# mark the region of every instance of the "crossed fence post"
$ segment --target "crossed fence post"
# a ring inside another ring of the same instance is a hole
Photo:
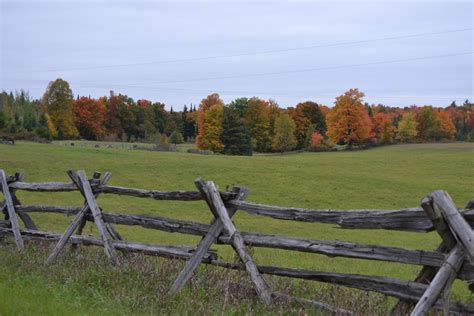
[[[175,293],[180,290],[185,283],[192,275],[202,260],[203,256],[216,241],[220,234],[225,231],[232,242],[232,246],[240,258],[250,276],[259,297],[269,306],[272,302],[272,294],[270,289],[263,277],[262,277],[245,244],[240,233],[235,227],[230,218],[234,215],[237,209],[235,207],[227,209],[224,204],[219,192],[213,182],[206,182],[201,179],[196,179],[195,184],[207,203],[214,217],[214,219],[208,232],[198,245],[193,257],[188,261],[185,267],[178,276],[171,287],[171,292]],[[247,196],[248,191],[244,189],[239,189],[237,198],[241,200]]]
[[[446,316],[449,312],[449,292],[454,281],[463,264],[467,261],[473,262],[474,256],[474,233],[462,214],[458,210],[448,193],[442,190],[438,190],[430,194],[422,200],[421,205],[429,219],[431,220],[435,229],[442,239],[442,242],[437,250],[446,254],[446,258],[442,266],[437,271],[435,268],[426,266],[422,268],[415,281],[430,284],[411,312],[411,316],[416,316],[425,315],[436,302],[440,298],[444,299],[444,309]],[[406,302],[400,301],[392,311],[392,315],[399,315],[406,314],[414,305]],[[473,204],[471,200],[466,207],[470,209]]]
[[[4,201],[0,205],[0,211],[3,211],[5,215],[5,219],[9,219],[13,233],[18,250],[22,251],[24,249],[24,245],[23,240],[21,236],[21,229],[19,223],[18,218],[21,219],[27,229],[33,230],[37,230],[37,227],[34,222],[28,214],[24,212],[17,210],[17,206],[21,205],[20,201],[16,195],[16,189],[9,189],[9,184],[15,182],[20,182],[24,180],[25,174],[21,173],[17,173],[13,176],[7,177],[4,170],[0,169],[0,189],[4,196]]]
[[[79,232],[81,232],[87,216],[89,212],[91,213],[104,245],[105,252],[111,263],[115,265],[118,264],[118,257],[112,241],[116,237],[112,233],[112,229],[108,229],[102,218],[102,212],[97,203],[96,199],[99,195],[98,193],[94,194],[91,186],[84,171],[80,170],[81,171],[68,171],[68,175],[81,193],[85,199],[84,205],[78,213],[56,245],[51,254],[47,259],[47,263],[51,264],[57,257],[66,244],[69,239],[77,228],[79,228]],[[112,175],[108,171],[104,176],[102,180],[98,180],[100,185],[106,185]],[[96,174],[95,177],[96,181],[101,176]]]
[[[24,247],[24,243],[22,237],[17,215],[15,209],[13,199],[8,186],[7,177],[4,170],[0,170],[0,182],[5,201],[4,202],[4,207],[6,207],[8,218],[10,222],[16,244],[19,251],[23,251]]]

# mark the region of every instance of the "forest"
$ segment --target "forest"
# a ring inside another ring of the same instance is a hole
[[[250,155],[254,152],[284,152],[296,150],[330,151],[340,144],[350,149],[397,143],[452,141],[474,141],[474,104],[467,100],[460,106],[453,102],[444,108],[428,105],[414,105],[402,108],[364,102],[365,94],[357,89],[351,89],[336,98],[332,107],[311,101],[302,102],[292,106],[280,105],[272,99],[266,100],[256,97],[238,98],[226,105],[217,92],[203,98],[198,107],[185,105],[181,111],[167,110],[165,104],[142,99],[135,100],[127,96],[113,92],[97,99],[89,96],[75,96],[66,80],[57,79],[49,83],[42,99],[31,99],[27,91],[5,92],[0,93],[0,137],[10,140],[32,140],[46,142],[53,140],[78,139],[155,143],[165,150],[170,143],[195,142],[199,149],[231,155]]]

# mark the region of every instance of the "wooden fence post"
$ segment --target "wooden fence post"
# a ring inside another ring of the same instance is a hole
[[[13,232],[16,244],[19,251],[24,251],[24,243],[21,234],[20,226],[19,225],[18,220],[14,206],[12,197],[10,193],[9,187],[7,182],[7,178],[4,170],[0,169],[0,183],[5,200],[5,204],[9,215],[9,218]]]
[[[449,292],[452,284],[463,263],[465,262],[467,253],[471,257],[474,253],[474,240],[472,239],[473,233],[469,225],[461,214],[456,208],[450,196],[444,191],[434,191],[426,200],[430,201],[431,208],[425,208],[428,216],[433,222],[434,227],[443,240],[443,248],[450,248],[448,257],[435,275],[430,284],[414,308],[411,314],[413,316],[425,315],[438,299],[443,292]],[[445,312],[449,310],[449,302],[445,302]],[[469,254],[472,250],[473,254]],[[445,299],[450,299],[446,296]]]
[[[441,244],[437,248],[437,252],[447,253],[456,246],[456,239],[452,234],[447,223],[445,222],[439,209],[435,209],[433,205],[433,197],[430,195],[422,199],[421,206],[428,218],[432,221],[433,225],[440,236],[442,240]],[[423,266],[415,280],[415,282],[426,284],[431,283],[438,269],[428,266]],[[391,311],[391,316],[398,316],[405,315],[411,311],[415,305],[414,303],[400,300]]]
[[[89,182],[85,173],[82,169],[76,173],[81,183],[81,187],[94,220],[99,231],[99,233],[104,243],[104,249],[106,254],[109,258],[112,264],[118,264],[118,259],[117,254],[113,246],[112,241],[109,235],[102,217],[102,213],[97,203],[93,192]]]
[[[27,229],[38,230],[34,222],[29,215],[25,212],[18,210],[18,206],[21,206],[21,202],[19,200],[16,195],[16,189],[11,189],[10,185],[15,182],[22,182],[25,177],[25,173],[16,173],[15,175],[7,178],[7,183],[10,189],[10,194],[12,199],[15,210],[17,215],[22,221]],[[0,205],[0,209],[5,215],[5,219],[8,219],[9,214],[6,208],[6,203],[4,200]]]
[[[250,276],[259,297],[263,300],[265,304],[270,305],[272,302],[272,294],[270,289],[263,277],[262,277],[247,248],[240,233],[235,227],[230,218],[226,208],[218,191],[213,182],[209,181],[202,186],[202,189],[206,196],[206,200],[212,205],[212,209],[223,224],[225,230],[229,236],[234,249],[239,256],[246,269]],[[203,182],[197,182],[201,184]]]
[[[474,233],[471,228],[469,224],[458,210],[455,205],[453,201],[447,192],[442,190],[439,190],[432,193],[433,201],[434,208],[439,210],[455,236],[455,238],[462,246],[472,263],[474,260]]]
[[[96,182],[99,186],[106,185],[107,185],[108,181],[110,180],[111,174],[110,172],[106,172],[102,180],[100,179],[101,175],[100,172],[94,172],[93,177],[93,181],[97,181]],[[110,235],[114,240],[123,240],[122,236],[121,236],[111,223],[105,223],[106,228]],[[84,228],[86,224],[87,220],[86,216],[82,216],[82,220],[77,229],[77,235],[81,235]],[[97,199],[100,194],[101,193],[95,193],[94,196]],[[91,212],[89,210],[87,213]]]
[[[94,221],[97,226],[102,239],[104,243],[104,247],[106,254],[114,265],[118,263],[117,255],[109,237],[108,232],[103,221],[100,208],[99,208],[95,199],[98,195],[93,193],[84,171],[73,172],[68,170],[68,174],[76,185],[85,198],[86,200],[85,204],[66,230],[66,231],[57,244],[47,261],[48,264],[52,263],[66,244],[68,240],[85,217],[88,211],[91,211]],[[106,184],[112,175],[110,173],[106,173],[100,184]]]
[[[107,184],[111,176],[111,172],[106,172],[102,180],[100,180],[101,174],[100,172],[94,172],[92,180],[96,182],[99,186]],[[111,223],[105,223],[106,228],[111,237],[115,240],[123,240],[122,236],[115,229]],[[85,226],[87,222],[87,220],[86,215],[90,213],[89,209],[84,215],[81,220],[77,228],[76,234],[81,235]],[[75,250],[77,248],[77,244],[73,244],[71,249]],[[97,199],[100,193],[95,193],[94,196]],[[123,252],[124,255],[128,255],[128,252],[124,251]]]
[[[12,198],[18,217],[22,220],[25,225],[26,228],[29,229],[34,230],[38,230],[38,229],[31,217],[25,212],[17,210],[17,206],[21,205],[20,201],[16,195],[16,189],[12,189],[10,190]],[[24,173],[16,173],[14,177],[14,181],[12,182],[23,182],[26,176]]]
[[[170,290],[170,293],[176,293],[180,290],[193,274],[210,248],[216,241],[223,230],[224,226],[220,218],[215,216],[208,231],[199,243],[191,259],[186,264],[185,268],[183,269],[175,280]],[[203,188],[205,184],[202,179],[197,179],[195,183],[198,189],[206,199],[208,205],[213,211],[213,206],[207,198],[207,196]],[[248,194],[248,190],[243,188],[237,188],[237,195],[236,199],[242,200],[246,198]],[[233,216],[237,210],[237,207],[229,207],[227,209],[229,217]],[[214,210],[212,214],[215,214]]]
[[[418,316],[425,315],[436,302],[444,290],[448,292],[465,258],[464,252],[461,246],[457,245],[451,251],[448,256],[448,257],[436,274],[431,283],[418,302],[410,315],[413,316]],[[449,308],[447,308],[448,312]]]

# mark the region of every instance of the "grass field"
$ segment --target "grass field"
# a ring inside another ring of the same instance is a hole
[[[106,148],[111,149],[134,150],[153,150],[154,144],[150,143],[136,143],[118,142],[96,141],[92,141],[74,140],[72,141],[56,141],[52,142],[53,145],[74,147],[76,146],[82,148]],[[196,145],[193,143],[183,143],[178,145],[171,144],[171,151],[180,152],[187,152],[188,149],[195,149]]]
[[[93,171],[112,171],[111,184],[132,187],[163,190],[194,190],[193,180],[199,176],[216,182],[221,188],[234,184],[249,187],[251,194],[247,200],[284,206],[346,209],[369,208],[394,209],[417,206],[422,197],[436,189],[446,189],[460,208],[474,195],[474,143],[464,143],[397,145],[362,151],[321,153],[313,153],[244,157],[196,155],[178,152],[157,152],[124,150],[120,148],[104,148],[60,146],[21,142],[14,146],[0,144],[0,167],[9,173],[26,172],[28,181],[68,181],[65,171],[69,169],[85,169],[90,176]],[[107,269],[95,266],[96,262],[105,263],[101,252],[90,251],[94,259],[72,258],[63,261],[64,265],[71,265],[73,277],[56,265],[50,278],[41,263],[49,249],[30,247],[27,253],[30,262],[13,253],[11,246],[0,247],[0,314],[29,314],[33,311],[43,311],[47,314],[53,314],[57,311],[82,314],[121,313],[155,313],[156,309],[169,313],[199,310],[204,305],[212,315],[221,311],[239,314],[252,310],[257,313],[265,310],[251,298],[238,305],[215,303],[190,303],[194,295],[202,295],[193,287],[205,281],[208,270],[204,269],[180,297],[164,303],[159,295],[139,306],[130,301],[139,294],[128,296],[122,293],[128,288],[147,296],[138,285],[143,277],[132,265],[115,270],[113,277],[124,271],[138,277],[119,281],[121,287],[108,283]],[[343,230],[330,225],[281,221],[247,215],[242,212],[235,216],[235,224],[240,230],[319,239],[333,239],[418,249],[434,249],[441,242],[435,233],[423,234],[376,230]],[[324,256],[266,249],[253,249],[257,263],[330,271],[390,276],[409,280],[414,278],[419,268],[415,266],[338,258],[329,258]],[[211,215],[204,202],[169,202],[103,195],[98,201],[105,211],[157,215],[209,223]],[[118,229],[128,240],[151,243],[195,245],[200,238],[119,225]],[[64,205],[81,205],[83,201],[78,193],[35,194],[19,191],[18,196],[24,204],[38,203]],[[43,230],[62,232],[71,219],[58,215],[34,214],[33,218]],[[474,301],[464,284],[456,283],[453,297]],[[147,284],[151,287],[168,288],[177,270],[166,274],[167,281]],[[216,246],[221,256],[231,260],[234,254],[228,247]],[[306,297],[325,294],[311,292],[318,288],[299,282],[301,288],[308,288]],[[79,274],[91,279],[94,274],[94,280],[88,283],[77,279]],[[373,303],[387,308],[394,300],[385,301]],[[85,233],[96,233],[91,224],[86,227]],[[206,295],[219,295],[209,290]]]

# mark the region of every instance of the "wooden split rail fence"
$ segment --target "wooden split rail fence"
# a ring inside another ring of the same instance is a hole
[[[334,308],[323,303],[289,296],[272,291],[262,275],[266,274],[324,282],[358,289],[377,292],[400,299],[392,311],[392,315],[424,315],[432,308],[458,314],[474,314],[474,304],[449,301],[451,285],[455,279],[466,281],[474,291],[474,231],[474,199],[463,209],[457,209],[449,195],[444,191],[435,191],[423,199],[419,208],[395,210],[332,210],[289,208],[246,202],[247,188],[233,187],[224,192],[219,192],[214,183],[200,179],[194,181],[198,191],[163,191],[129,188],[109,185],[110,173],[101,174],[97,172],[89,180],[84,171],[68,171],[71,182],[26,183],[23,174],[8,176],[0,169],[0,183],[4,198],[0,208],[5,213],[5,220],[0,221],[0,235],[12,235],[20,252],[24,249],[24,240],[52,240],[57,243],[46,262],[51,265],[68,243],[101,246],[112,264],[119,264],[117,252],[140,252],[150,255],[182,259],[187,261],[184,269],[179,273],[171,287],[172,294],[178,292],[192,276],[201,262],[230,269],[246,270],[261,300],[267,304],[279,299],[291,299],[337,313],[351,315],[350,311]],[[432,251],[407,249],[342,241],[312,240],[238,231],[231,219],[239,209],[254,215],[271,217],[276,219],[326,223],[349,229],[385,229],[416,232],[436,231],[443,240],[438,248]],[[247,246],[273,248],[320,254],[330,256],[394,262],[421,266],[421,270],[414,281],[406,281],[387,277],[316,271],[256,265]],[[205,224],[156,216],[123,214],[103,212],[97,201],[99,194],[112,194],[164,200],[194,201],[205,200],[213,216],[211,224]],[[150,229],[201,236],[202,238],[196,247],[154,245],[125,241],[113,225],[135,225]],[[22,205],[16,195],[17,190],[37,192],[55,192],[78,191],[84,198],[84,205],[80,207],[71,207],[40,205]],[[28,213],[49,212],[76,216],[62,235],[39,230]],[[231,263],[220,260],[210,248],[215,243],[230,245],[239,257],[241,263]],[[96,224],[101,239],[81,234],[87,220]]]

